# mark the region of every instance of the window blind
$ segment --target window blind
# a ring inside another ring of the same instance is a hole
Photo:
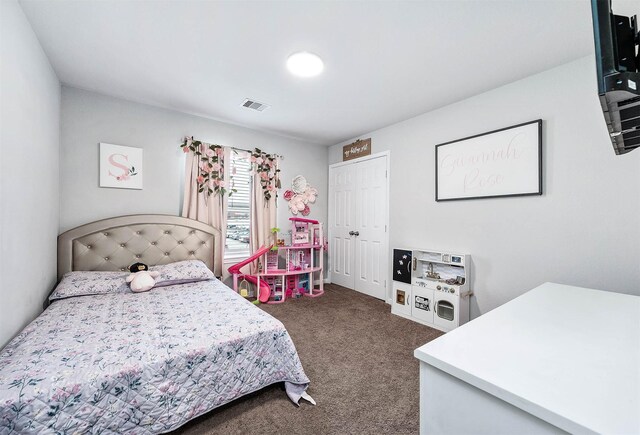
[[[229,170],[230,178],[230,188],[237,190],[228,197],[227,224],[227,236],[225,250],[225,258],[244,257],[249,256],[250,252],[249,245],[250,219],[251,170],[251,166],[249,153],[238,151],[231,151]]]

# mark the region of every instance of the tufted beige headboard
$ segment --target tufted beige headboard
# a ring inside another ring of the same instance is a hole
[[[125,271],[134,262],[141,262],[150,266],[190,259],[202,260],[219,277],[221,270],[214,270],[217,253],[215,240],[221,236],[220,231],[201,222],[181,217],[166,215],[129,215],[96,221],[70,230],[58,236],[58,280],[67,272],[77,270],[100,271]]]

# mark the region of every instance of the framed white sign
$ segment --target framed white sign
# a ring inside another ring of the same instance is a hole
[[[143,189],[143,149],[105,143],[100,143],[100,157],[99,168],[100,174],[99,179],[100,187],[134,189]]]
[[[542,195],[542,120],[537,120],[441,144],[436,146],[436,201],[442,201],[532,195]]]

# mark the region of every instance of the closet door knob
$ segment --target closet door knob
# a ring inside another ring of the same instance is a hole
[[[353,234],[353,235],[358,236],[359,236],[359,232],[358,231],[354,231]]]

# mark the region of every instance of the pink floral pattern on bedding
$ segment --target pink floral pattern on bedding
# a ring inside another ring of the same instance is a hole
[[[129,285],[125,280],[130,272],[76,271],[65,274],[63,278],[49,298],[52,301],[71,297],[113,293],[125,293],[131,291]],[[156,287],[161,287],[205,280],[216,279],[213,273],[201,260],[187,260],[163,265],[151,266],[150,270],[160,272],[160,276],[156,279]]]
[[[218,280],[210,280],[161,288],[145,293],[109,293],[83,297],[73,297],[57,301],[27,327],[0,352],[0,433],[160,433],[175,429],[194,417],[273,383],[282,382],[305,389],[309,381],[305,374],[293,343],[282,323],[242,298]]]
[[[160,276],[156,280],[156,287],[206,280],[215,279],[213,272],[200,260],[186,260],[163,265],[159,265],[150,267],[150,271],[156,271],[160,272]]]
[[[125,280],[128,273],[122,272],[75,271],[66,273],[54,291],[49,297],[50,301],[77,296],[96,295],[101,294],[130,292],[131,290]]]

